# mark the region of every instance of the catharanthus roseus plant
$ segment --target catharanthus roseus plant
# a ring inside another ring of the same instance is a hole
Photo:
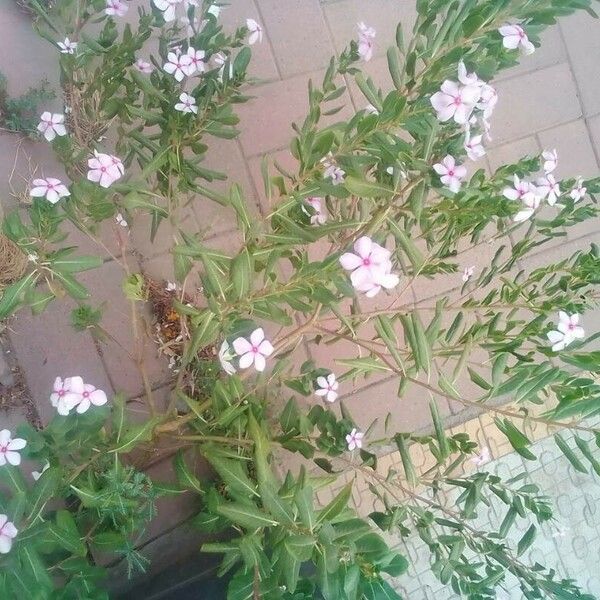
[[[432,572],[458,595],[474,599],[494,598],[510,576],[517,577],[525,598],[592,598],[570,580],[524,558],[541,524],[552,520],[551,501],[520,477],[504,480],[485,471],[492,454],[466,435],[445,432],[439,400],[487,411],[517,453],[534,462],[528,425],[543,422],[555,435],[557,445],[577,471],[600,470],[595,451],[600,435],[586,419],[597,412],[598,353],[585,348],[598,334],[587,329],[585,312],[597,302],[600,277],[600,248],[593,246],[555,264],[527,268],[526,257],[595,215],[600,179],[556,179],[560,155],[553,149],[488,173],[477,165],[494,133],[494,109],[503,101],[492,85],[494,75],[537,49],[541,29],[589,1],[419,0],[413,36],[406,42],[401,25],[389,51],[390,90],[380,91],[360,70],[373,56],[379,39],[366,13],[347,49],[331,61],[321,84],[310,83],[308,117],[295,125],[291,149],[298,169],[270,175],[268,161],[263,166],[265,192],[271,206],[265,219],[252,214],[239,185],[219,194],[209,184],[225,176],[202,166],[211,137],[236,137],[234,105],[242,101],[251,45],[262,43],[264,30],[254,14],[230,37],[219,25],[220,6],[206,0],[150,0],[141,8],[136,29],[120,22],[132,9],[125,0],[58,0],[52,12],[39,11],[38,28],[60,57],[65,114],[41,113],[39,130],[63,162],[68,181],[46,176],[31,182],[29,215],[10,214],[3,230],[30,259],[26,275],[4,291],[0,304],[2,318],[25,306],[37,312],[66,293],[82,304],[73,317],[77,329],[92,329],[103,344],[111,342],[76,273],[101,265],[100,257],[80,256],[62,241],[61,225],[68,220],[96,240],[100,223],[113,220],[126,250],[130,228],[148,220],[151,240],[162,226],[173,227],[173,276],[156,286],[119,257],[135,335],[144,336],[142,307],[168,304],[165,329],[174,376],[167,410],[158,410],[142,359],[137,363],[146,387],[147,421],[133,420],[121,395],[112,398],[77,375],[59,374],[48,395],[58,415],[43,431],[0,432],[5,464],[0,473],[10,492],[1,498],[0,541],[3,592],[19,596],[23,581],[50,597],[104,597],[103,570],[94,563],[102,551],[126,558],[131,571],[147,567],[135,544],[154,516],[154,499],[169,492],[197,495],[199,534],[215,534],[218,540],[202,544],[202,551],[223,555],[219,575],[229,575],[228,598],[357,600],[399,597],[393,580],[407,571],[408,559],[389,546],[385,537],[418,534],[431,552]],[[237,219],[239,238],[233,253],[212,248],[207,233],[180,230],[182,207],[208,198]],[[387,417],[359,423],[340,399],[362,383],[383,378],[396,381],[397,397]],[[179,448],[173,460],[178,486],[153,483],[128,455],[166,442]],[[375,510],[360,515],[352,503],[353,481],[322,505],[315,494],[351,470],[367,482]],[[409,397],[425,404],[432,417],[429,435],[399,429],[396,425]],[[344,100],[343,76],[354,78],[366,107],[346,120],[331,122]],[[475,519],[494,502],[506,514],[498,531],[482,531]],[[453,293],[429,301],[421,290],[439,278],[453,278]],[[199,455],[214,469],[215,480],[201,481],[189,466],[186,452]],[[393,449],[400,453],[402,471],[382,469],[377,458]],[[418,472],[411,457],[418,448],[432,459],[426,472]],[[510,536],[516,520],[530,521],[526,533],[514,543]],[[21,455],[36,461],[35,475],[20,470]],[[72,594],[52,595],[61,585]]]

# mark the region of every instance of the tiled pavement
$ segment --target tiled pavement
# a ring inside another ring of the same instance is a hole
[[[363,20],[377,29],[377,52],[365,70],[382,89],[391,87],[384,52],[393,39],[396,23],[401,20],[407,33],[415,19],[414,0],[235,0],[222,13],[222,20],[229,29],[253,16],[265,26],[265,42],[253,48],[252,73],[260,80],[252,89],[254,100],[239,107],[241,136],[234,142],[213,140],[207,166],[229,173],[231,182],[242,183],[250,206],[258,213],[269,213],[260,175],[260,157],[267,152],[283,164],[294,167],[287,147],[292,133],[290,123],[303,117],[307,106],[306,81],[321,76],[331,54],[342,50],[354,35],[357,21]],[[517,67],[502,74],[496,84],[501,99],[492,122],[494,138],[484,164],[489,169],[545,148],[559,149],[559,177],[589,176],[598,172],[600,145],[600,24],[583,12],[568,18],[543,34],[543,47]],[[55,375],[79,372],[93,383],[108,390],[124,388],[133,395],[142,393],[138,377],[129,368],[130,363],[86,333],[76,333],[68,327],[70,302],[58,302],[39,318],[22,313],[11,322],[11,339],[43,419],[48,419],[48,388]],[[0,39],[5,50],[0,56],[0,70],[8,76],[11,93],[18,94],[44,77],[56,84],[56,58],[32,31],[27,18],[8,0],[0,4]],[[21,142],[14,136],[0,132],[0,199],[5,209],[17,204],[14,194],[23,194],[33,170],[54,175],[58,170],[45,143]],[[394,385],[382,380],[356,390],[347,399],[361,426],[367,426],[376,406],[380,415],[392,410],[403,427],[418,429],[429,427],[429,415],[425,403],[395,400]],[[118,292],[123,274],[107,253],[104,268],[85,275],[94,296],[103,298],[109,308],[102,325],[126,345],[131,337],[126,328],[128,309]],[[126,257],[134,271],[141,267],[156,277],[172,280],[171,261],[166,251],[171,232],[163,227],[154,246],[146,244],[147,224],[138,219],[130,236],[139,254]],[[230,216],[207,201],[199,200],[188,213],[183,227],[191,231],[205,230],[213,245],[229,249],[237,243],[230,231]],[[569,232],[569,250],[595,240],[597,223],[587,223]],[[345,112],[363,108],[367,102],[352,81],[348,81]],[[417,287],[419,299],[440,294],[455,285],[451,278],[441,284],[425,283]],[[157,387],[165,382],[164,364],[155,355],[151,360],[151,381]],[[78,231],[70,237],[89,253],[95,247]],[[108,248],[115,250],[117,229],[108,227],[104,233]],[[443,414],[459,413],[461,407],[442,403]],[[18,168],[12,172],[18,145]],[[595,331],[594,323],[586,322],[588,330]]]

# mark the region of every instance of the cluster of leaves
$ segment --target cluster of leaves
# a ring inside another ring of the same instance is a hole
[[[203,551],[224,554],[220,574],[231,574],[228,599],[365,600],[399,597],[388,579],[406,571],[407,560],[388,546],[381,532],[419,535],[431,551],[433,573],[456,592],[474,600],[493,598],[509,572],[518,578],[525,598],[590,598],[570,580],[558,580],[553,570],[522,562],[538,531],[534,523],[515,544],[506,539],[517,519],[551,520],[551,506],[536,486],[517,477],[507,481],[484,472],[465,476],[463,468],[478,446],[467,434],[447,434],[436,402],[439,398],[488,411],[515,451],[528,460],[536,460],[526,428],[531,421],[574,433],[555,435],[556,444],[577,471],[600,470],[593,445],[600,446],[600,435],[593,428],[572,422],[598,413],[598,353],[582,350],[595,336],[573,343],[565,353],[551,353],[545,336],[556,311],[582,312],[595,304],[600,260],[598,247],[539,269],[523,269],[521,260],[580,222],[596,216],[600,178],[586,180],[587,198],[578,202],[563,195],[551,218],[536,214],[526,227],[511,222],[519,206],[501,195],[514,176],[533,177],[541,163],[533,156],[493,172],[476,171],[457,194],[443,187],[431,166],[446,156],[463,155],[464,132],[453,123],[438,123],[429,99],[445,78],[455,80],[458,61],[487,81],[517,60],[503,48],[497,29],[507,21],[521,21],[535,44],[543,28],[579,8],[591,10],[589,0],[418,0],[414,36],[407,44],[401,26],[387,55],[393,90],[384,92],[361,73],[356,41],[331,62],[320,85],[310,82],[308,117],[295,125],[291,151],[298,163],[297,173],[263,163],[264,192],[274,208],[264,220],[252,214],[239,185],[219,194],[208,184],[225,176],[202,166],[210,137],[229,139],[237,135],[234,104],[248,100],[242,92],[251,53],[243,44],[245,28],[226,36],[206,1],[194,8],[205,24],[187,38],[176,25],[165,24],[160,11],[140,9],[137,30],[105,18],[97,36],[88,35],[105,3],[59,0],[51,12],[40,10],[39,32],[54,44],[66,34],[78,39],[78,52],[61,56],[62,85],[72,112],[68,134],[52,142],[71,180],[70,196],[55,206],[36,198],[26,216],[11,213],[3,222],[5,234],[34,259],[25,277],[6,290],[0,301],[0,318],[26,305],[36,313],[65,292],[81,304],[72,316],[76,328],[99,330],[100,310],[83,303],[89,294],[73,274],[101,265],[100,258],[80,256],[63,244],[62,223],[68,220],[92,236],[100,224],[120,212],[131,222],[139,217],[149,220],[151,240],[165,220],[178,227],[183,206],[199,198],[211,200],[236,217],[241,240],[233,254],[212,248],[204,230],[194,234],[176,230],[172,252],[175,278],[184,287],[198,272],[205,302],[194,305],[181,296],[172,303],[187,331],[179,374],[167,411],[135,426],[127,424],[125,403],[117,396],[108,428],[101,410],[87,422],[57,420],[42,433],[26,432],[34,459],[50,458],[51,467],[30,492],[9,467],[12,493],[6,507],[22,531],[6,561],[12,566],[0,579],[11,594],[33,576],[44,598],[55,574],[69,581],[63,598],[73,597],[96,580],[97,567],[83,567],[86,547],[120,552],[134,569],[145,566],[135,551],[135,538],[153,516],[155,497],[170,490],[198,495],[201,506],[195,524],[207,534],[231,534],[228,540],[203,544]],[[312,396],[317,378],[329,372],[308,360],[298,371],[292,353],[306,341],[312,347],[350,340],[359,355],[337,358],[339,383],[353,383],[376,376],[396,377],[398,399],[412,394],[430,402],[431,435],[392,430],[393,415],[365,431],[370,447],[348,456],[346,435],[357,426],[347,408],[304,407],[296,396]],[[494,257],[453,297],[431,302],[396,299],[383,310],[360,299],[339,264],[340,255],[362,234],[390,249],[405,290],[459,270],[463,251],[496,243]],[[157,485],[118,458],[161,435],[190,446],[214,467],[217,482],[200,481],[179,451],[174,460],[178,488]],[[217,378],[212,348],[251,333],[259,320],[283,326],[266,376],[252,379],[246,373]],[[169,50],[178,43],[225,56],[225,64],[194,80],[199,115],[188,119],[173,109],[180,89],[162,68]],[[127,176],[106,190],[84,179],[85,161],[103,134],[114,129]],[[317,509],[314,494],[351,468],[361,475],[381,509],[361,518],[352,507],[352,482]],[[345,121],[334,121],[346,90],[340,75],[351,76],[375,112],[362,110]],[[71,530],[70,548],[38,546],[26,532],[33,526]],[[48,497],[66,498],[70,512],[27,508],[40,483],[53,480]],[[501,502],[506,514],[498,531],[486,531],[473,523],[494,502]],[[131,67],[156,30],[161,33],[149,77]],[[147,300],[142,275],[128,272],[122,289],[135,308]],[[276,458],[282,451],[300,454],[308,468],[280,474]],[[329,216],[327,222],[314,227],[306,199],[320,196]],[[382,470],[378,453],[396,447],[403,468]],[[432,466],[423,474],[412,463],[416,447],[430,454]],[[334,162],[346,175],[337,185],[323,175],[325,161]]]
[[[39,116],[42,107],[55,97],[55,93],[50,87],[48,82],[44,80],[36,87],[31,88],[17,98],[11,98],[8,93],[8,83],[6,77],[0,72],[0,126],[10,131],[25,133],[32,136],[36,131],[36,128],[39,121]]]

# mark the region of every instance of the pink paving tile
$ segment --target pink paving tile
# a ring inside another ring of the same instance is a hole
[[[111,394],[112,387],[91,335],[86,332],[76,332],[70,325],[70,313],[76,306],[72,300],[64,298],[52,302],[41,315],[34,316],[28,311],[20,311],[10,322],[10,336],[14,349],[42,423],[47,424],[55,414],[49,400],[54,380],[57,376],[65,377],[79,375],[87,382]]]
[[[264,38],[262,43],[257,43],[251,47],[252,53],[252,59],[249,70],[251,76],[264,80],[270,80],[279,79],[279,73],[275,61],[270,41],[268,28],[266,28]],[[226,32],[231,33],[241,26],[246,26],[246,18],[252,18],[258,22],[262,22],[262,18],[256,5],[254,0],[235,0],[224,7],[219,18]],[[264,29],[265,23],[261,23]]]
[[[395,38],[397,23],[402,23],[405,40],[410,39],[410,34],[416,18],[416,3],[408,0],[399,1],[395,0],[369,0],[368,4],[363,0],[345,0],[340,2],[326,3],[323,7],[333,38],[337,51],[341,52],[349,43],[353,39],[357,39],[357,22],[364,22],[369,26],[375,28],[377,33],[375,55],[384,55],[390,45],[395,44]]]
[[[288,0],[284,2],[277,0],[256,0],[265,22],[282,78],[286,78],[300,73],[313,71],[317,68],[326,67],[330,58],[335,53],[324,18],[319,0]]]
[[[240,140],[244,155],[250,157],[280,149],[288,145],[293,135],[292,122],[302,122],[308,110],[308,83],[311,78],[317,86],[321,84],[324,72],[320,71],[306,75],[301,75],[282,81],[267,84],[253,88],[254,100],[239,107],[239,113],[241,120],[240,127],[241,131]],[[344,105],[342,110],[335,115],[322,118],[322,125],[328,125],[343,120],[353,113],[349,96],[346,91],[339,99],[331,103],[328,109]],[[339,81],[339,86],[344,83]]]

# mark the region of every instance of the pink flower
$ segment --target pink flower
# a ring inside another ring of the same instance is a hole
[[[351,432],[346,435],[346,439],[348,450],[352,451],[356,448],[361,449],[364,437],[364,433],[360,432],[354,427]]]
[[[478,455],[477,455],[469,460],[478,467],[482,466],[487,463],[491,461],[491,456],[490,451],[488,447],[483,447]]]
[[[453,118],[456,123],[464,125],[468,122],[472,111],[479,99],[481,94],[480,88],[474,85],[462,86],[455,82],[448,80],[443,82],[440,91],[432,95],[430,101],[437,114],[437,118],[443,122]]]
[[[516,222],[521,222],[530,218],[538,207],[540,203],[540,199],[537,188],[529,182],[520,180],[516,173],[514,176],[514,188],[505,188],[502,195],[511,200],[519,200],[523,203],[523,207],[515,216],[513,220]]]
[[[86,412],[90,407],[92,405],[97,406],[101,406],[107,403],[108,399],[104,391],[100,390],[89,384],[84,384],[80,396],[78,404],[76,406],[77,413],[82,414]]]
[[[504,25],[498,29],[499,33],[503,36],[503,46],[507,49],[516,49],[520,47],[523,54],[527,55],[531,54],[535,51],[535,47],[529,40],[523,28],[519,25]]]
[[[330,153],[325,157],[321,161],[325,168],[323,176],[326,179],[330,178],[333,185],[338,185],[344,182],[346,173],[337,164],[333,158],[332,154]]]
[[[556,169],[558,161],[558,157],[556,149],[550,151],[542,151],[542,158],[544,159],[543,168],[546,174],[550,173]]]
[[[57,44],[60,49],[60,52],[66,54],[74,54],[77,48],[77,42],[72,42],[67,36],[63,42],[58,42]]]
[[[0,466],[4,466],[8,463],[11,465],[16,466],[21,463],[21,457],[18,451],[23,449],[27,444],[26,440],[19,438],[11,439],[11,432],[7,429],[0,430]]]
[[[473,275],[475,270],[475,266],[468,266],[470,267],[465,267],[463,273],[462,277],[462,281],[466,283]]]
[[[236,353],[240,355],[239,366],[242,370],[254,364],[256,370],[260,372],[264,371],[266,364],[265,358],[271,355],[274,349],[270,342],[265,339],[263,328],[258,328],[250,334],[250,340],[240,337],[233,341],[233,346]]]
[[[253,19],[249,18],[246,21],[246,25],[249,32],[249,37],[248,41],[249,45],[253,45],[258,42],[262,42],[263,38],[263,30],[260,24]]]
[[[190,58],[193,69],[192,73],[195,72],[203,73],[206,69],[205,56],[205,52],[202,50],[196,50],[190,46],[186,53]]]
[[[106,0],[105,14],[109,16],[117,16],[121,17],[125,15],[130,7],[121,0]]]
[[[321,376],[317,378],[316,382],[319,387],[320,388],[315,390],[315,395],[324,396],[326,401],[332,403],[337,399],[338,395],[337,391],[339,386],[334,373],[330,373],[327,377]]]
[[[399,284],[399,277],[391,272],[392,266],[390,258],[391,252],[374,242],[368,236],[363,236],[356,241],[354,245],[355,253],[344,253],[339,259],[341,265],[345,270],[352,271],[350,277],[353,287],[358,291],[365,292],[367,297],[373,297],[383,288],[390,289]]]
[[[114,182],[121,178],[124,173],[124,167],[122,162],[118,157],[94,151],[94,158],[88,159],[88,164],[89,170],[87,174],[87,179],[93,182],[99,183],[101,187],[106,188],[110,187]]]
[[[0,514],[0,554],[7,554],[10,550],[12,546],[12,541],[18,535],[18,531],[12,522],[8,521],[8,517],[4,514]]]
[[[150,74],[154,71],[152,64],[140,58],[138,59],[137,59],[134,65],[137,70],[142,73],[146,74]]]
[[[373,55],[374,47],[374,40],[376,36],[376,30],[367,26],[361,21],[358,25],[359,38],[358,39],[358,55],[366,62],[370,61]]]
[[[461,165],[457,165],[454,158],[448,154],[441,162],[433,165],[433,168],[440,177],[441,183],[449,188],[451,191],[455,193],[459,191],[461,186],[461,181],[466,175],[466,168]]]
[[[63,136],[67,134],[64,122],[65,118],[63,114],[53,114],[47,111],[42,113],[40,118],[40,122],[37,127],[37,130],[44,135],[45,139],[50,142],[55,139],[56,136]]]
[[[303,201],[307,204],[315,211],[312,214],[303,207],[302,208],[303,212],[309,216],[310,216],[310,221],[312,225],[320,225],[324,224],[327,220],[327,215],[322,212],[322,198],[316,197],[308,197]]]
[[[53,178],[47,178],[45,179],[34,179],[32,183],[34,187],[29,192],[32,197],[44,197],[53,204],[55,204],[63,197],[71,196],[68,189],[59,179]]]
[[[188,113],[193,113],[197,115],[198,109],[195,98],[184,92],[179,96],[180,102],[175,104],[174,108],[179,111],[185,114]]]
[[[555,180],[554,176],[550,173],[547,173],[544,177],[540,178],[536,182],[537,192],[540,198],[546,198],[550,206],[554,205],[561,194],[559,185]]]
[[[51,405],[57,409],[58,414],[64,416],[68,415],[71,409],[77,405],[80,399],[80,394],[83,390],[84,384],[81,377],[76,376],[63,379],[57,377],[53,385],[53,391],[50,397]]]
[[[164,71],[175,76],[176,81],[181,82],[185,76],[193,74],[195,69],[191,57],[187,54],[179,54],[175,52],[168,52],[167,61],[163,67]]]
[[[570,193],[570,197],[576,202],[585,197],[587,189],[583,185],[583,181],[581,177],[579,177],[576,182],[575,186],[573,188]]]
[[[469,158],[474,161],[478,160],[486,154],[486,151],[482,144],[482,135],[477,135],[473,136],[467,135],[464,146],[465,149]]]
[[[561,310],[559,313],[559,322],[557,326],[557,330],[549,331],[547,334],[548,339],[552,344],[552,350],[556,352],[564,349],[575,340],[584,338],[585,334],[584,330],[579,324],[580,314],[569,315]]]

